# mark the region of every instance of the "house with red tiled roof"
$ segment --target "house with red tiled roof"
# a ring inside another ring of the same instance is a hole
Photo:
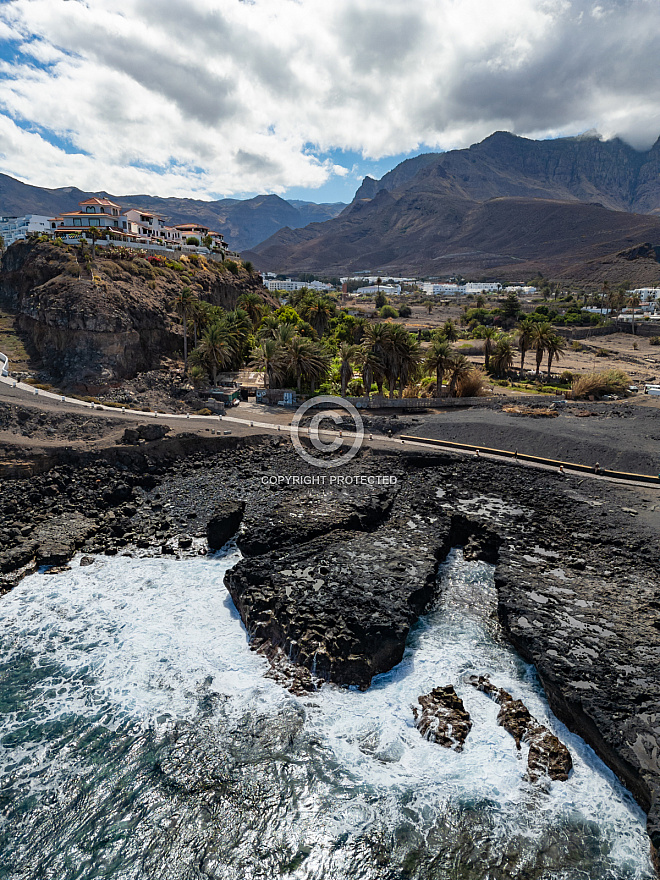
[[[64,212],[50,221],[52,230],[57,234],[80,233],[91,227],[96,227],[104,235],[109,232],[121,236],[126,236],[127,230],[121,225],[121,207],[105,197],[93,197],[80,202],[78,211]]]

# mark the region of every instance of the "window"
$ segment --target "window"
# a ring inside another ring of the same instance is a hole
[[[74,218],[73,221],[73,225],[76,226],[82,226],[82,218]]]
[[[95,209],[94,206],[89,205],[87,206],[86,207],[86,213],[95,213]]]

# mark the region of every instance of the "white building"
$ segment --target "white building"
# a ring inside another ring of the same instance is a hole
[[[262,275],[264,286],[270,291],[277,291],[294,292],[306,287],[311,290],[325,292],[333,289],[332,285],[314,281],[310,282],[294,281],[290,279],[282,280],[273,279],[266,275]]]
[[[31,214],[20,217],[0,217],[0,235],[2,235],[4,240],[4,246],[8,247],[16,241],[27,238],[30,233],[49,233],[51,230],[51,222],[50,217],[41,215]]]
[[[660,299],[660,288],[639,288],[637,289],[626,291],[630,295],[637,295],[642,302],[656,301],[656,300]]]
[[[359,288],[354,293],[358,295],[376,295],[380,292],[386,296],[396,296],[401,294],[401,284],[391,285],[392,284],[385,285],[381,284],[380,286],[376,285],[371,285]]]
[[[465,286],[465,294],[494,293],[501,291],[501,284],[497,283],[473,282],[468,282]]]
[[[459,285],[450,283],[445,283],[425,282],[420,285],[421,290],[428,295],[436,296],[440,296],[462,294],[465,292],[465,288]]]
[[[157,239],[166,237],[164,233],[166,228],[165,222],[160,215],[151,212],[134,209],[130,209],[125,211],[121,218],[121,228],[128,232],[143,238],[155,238]]]

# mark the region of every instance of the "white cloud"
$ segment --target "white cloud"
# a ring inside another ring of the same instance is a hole
[[[201,5],[185,0],[123,0],[120,5],[101,0],[13,0],[0,6],[0,40],[13,40],[23,53],[17,64],[0,66],[0,170],[37,184],[203,197],[321,185],[331,176],[351,173],[326,156],[334,148],[357,151],[374,159],[416,149],[421,144],[443,148],[466,146],[499,128],[536,136],[575,133],[594,126],[607,136],[621,134],[637,147],[649,146],[660,133],[660,73],[656,65],[660,40],[660,3],[650,0],[424,0],[404,6],[397,0],[207,0]]]

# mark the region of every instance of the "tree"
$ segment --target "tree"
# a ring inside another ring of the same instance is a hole
[[[211,374],[213,385],[217,383],[217,374],[219,369],[224,369],[231,364],[235,356],[235,350],[226,328],[223,324],[214,324],[204,332],[199,349],[199,355]]]
[[[424,306],[426,307],[427,311],[427,312],[430,316],[435,304],[433,300],[428,300],[424,302]]]
[[[515,292],[511,290],[507,295],[502,306],[502,313],[504,318],[516,318],[520,312],[520,302]]]
[[[202,236],[201,240],[201,244],[209,250],[211,249],[213,242],[212,236],[210,235]],[[187,243],[191,243],[189,239]]]
[[[97,226],[91,226],[85,230],[85,234],[92,239],[91,256],[94,261],[96,250],[95,252],[96,241],[100,239],[105,237],[105,233],[101,231]]]
[[[195,298],[189,286],[185,286],[180,289],[173,302],[173,307],[176,313],[180,317],[183,326],[184,346],[184,374],[186,374],[188,369],[188,347],[187,328],[188,322],[192,316],[194,307]]]
[[[285,357],[281,348],[275,339],[264,339],[261,344],[252,351],[252,360],[250,366],[253,368],[264,372],[264,387],[269,388],[274,387],[274,384],[282,379],[286,371]]]
[[[258,326],[266,310],[266,305],[261,296],[255,292],[249,291],[241,295],[238,299],[237,303],[240,308],[247,312],[251,320],[253,329]]]
[[[333,303],[326,297],[319,295],[315,295],[306,299],[301,306],[300,315],[313,326],[319,336],[322,337],[330,322],[335,310]]]
[[[565,350],[565,340],[557,334],[551,333],[548,337],[546,343],[546,349],[548,356],[547,378],[550,379],[552,363],[554,359],[559,360],[562,352]]]
[[[359,350],[357,345],[344,342],[340,345],[338,353],[340,360],[340,369],[341,391],[342,398],[346,396],[347,387],[353,376],[353,367],[352,363],[355,359]]]
[[[200,244],[200,239],[195,236],[189,236],[186,240],[186,244],[192,246],[199,246]]]
[[[550,343],[550,340],[553,335],[552,326],[546,322],[536,323],[532,332],[532,341],[531,348],[535,351],[536,357],[536,368],[535,377],[539,380],[540,368],[543,356]]]
[[[445,375],[450,369],[454,360],[454,353],[449,342],[443,339],[437,339],[432,342],[425,359],[424,364],[427,371],[435,371],[436,375],[436,397],[442,397],[443,380]]]
[[[458,333],[455,325],[453,321],[449,318],[444,324],[441,330],[442,334],[448,342],[456,342],[458,339]]]
[[[295,335],[288,348],[287,355],[288,364],[296,379],[298,392],[300,393],[303,380],[308,381],[313,392],[315,384],[327,375],[331,362],[331,358],[318,343]]]
[[[375,301],[375,306],[378,310],[383,307],[387,304],[387,300],[385,294],[379,290],[376,296]]]
[[[531,318],[527,317],[521,320],[518,325],[518,347],[521,355],[520,370],[522,376],[524,368],[525,354],[532,348],[536,323]]]
[[[412,310],[408,304],[403,304],[398,310],[399,317],[406,318],[410,317],[412,314]]]
[[[494,327],[486,327],[483,332],[483,337],[485,341],[484,348],[484,354],[485,358],[484,365],[487,372],[489,369],[490,356],[493,348],[493,342],[498,338],[498,330]]]
[[[455,356],[452,364],[450,370],[449,395],[453,397],[456,393],[458,385],[462,379],[466,378],[474,369],[472,364],[464,355],[460,354]]]
[[[389,343],[390,325],[382,323],[378,323],[365,326],[363,340],[364,362],[377,386],[379,396],[383,397],[383,385],[386,378],[387,365],[386,360],[386,349]],[[365,387],[371,388],[371,380],[367,385],[365,378]]]
[[[490,358],[490,368],[498,377],[502,377],[512,369],[514,358],[514,350],[509,338],[503,337],[498,340],[493,353]]]

